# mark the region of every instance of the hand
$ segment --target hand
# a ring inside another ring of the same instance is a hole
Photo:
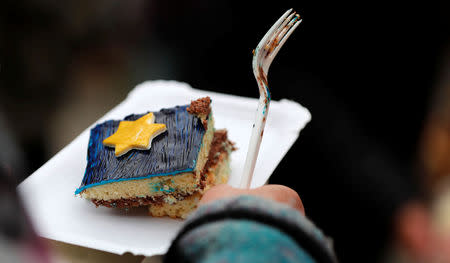
[[[200,201],[199,206],[222,198],[237,196],[242,195],[251,195],[260,197],[286,204],[299,211],[304,215],[304,208],[301,200],[297,192],[290,188],[282,185],[267,185],[253,189],[242,189],[234,188],[230,186],[225,184],[221,184],[212,188],[205,193],[203,197]]]
[[[406,249],[407,253],[418,262],[450,262],[450,238],[444,236],[436,231],[432,223],[430,214],[424,205],[419,202],[413,201],[407,204],[398,212],[395,223],[397,238],[401,246]]]

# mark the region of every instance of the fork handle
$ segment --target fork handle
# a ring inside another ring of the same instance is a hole
[[[254,170],[258,155],[263,135],[268,112],[269,108],[269,102],[267,96],[260,96],[254,124],[252,130],[251,136],[249,144],[245,163],[243,173],[241,178],[240,187],[246,189],[250,188],[251,182],[253,176]]]

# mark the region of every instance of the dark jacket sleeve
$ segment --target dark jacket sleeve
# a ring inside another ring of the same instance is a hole
[[[297,211],[285,205],[273,201],[251,196],[241,196],[235,198],[220,200],[201,207],[186,223],[173,242],[164,258],[164,262],[292,262],[314,263],[319,262],[336,262],[332,246],[330,240],[313,224],[304,216]]]

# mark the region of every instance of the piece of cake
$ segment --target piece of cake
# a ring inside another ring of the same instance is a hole
[[[86,170],[81,184],[75,193],[91,201],[95,204],[110,207],[125,208],[141,206],[149,206],[149,213],[154,216],[184,217],[196,207],[198,201],[206,190],[213,185],[227,182],[229,173],[229,155],[233,148],[225,130],[215,130],[209,97],[194,100],[188,105],[164,109],[157,112],[127,116],[123,121],[111,120],[99,124],[92,129],[89,141]]]

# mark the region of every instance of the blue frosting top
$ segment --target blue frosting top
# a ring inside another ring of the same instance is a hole
[[[78,194],[84,190],[91,187],[108,183],[127,180],[142,179],[158,176],[172,175],[184,172],[193,171],[195,168],[203,137],[205,133],[205,129],[200,119],[186,111],[187,105],[185,105],[154,112],[155,119],[155,123],[161,123],[166,124],[167,131],[153,139],[151,148],[148,150],[132,150],[117,158],[112,147],[103,146],[103,140],[113,134],[117,129],[120,121],[116,120],[109,120],[94,127],[91,131],[87,156],[87,164],[84,176],[80,186],[74,194]],[[124,120],[135,120],[146,114],[132,115],[127,116]]]

